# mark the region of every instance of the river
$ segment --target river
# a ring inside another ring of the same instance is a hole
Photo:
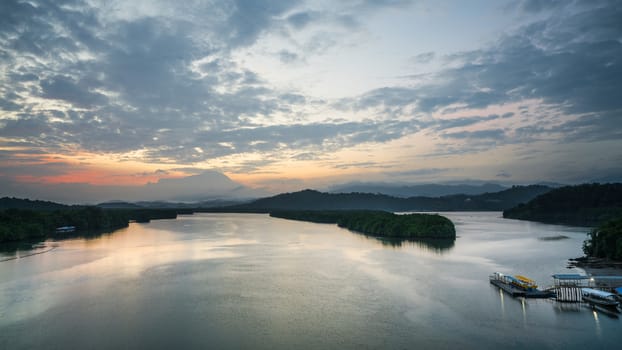
[[[458,237],[454,243],[389,242],[354,233],[333,225],[292,221],[256,214],[198,214],[143,224],[133,223],[127,228],[97,237],[49,241],[33,250],[0,253],[0,349],[86,348],[91,349],[133,348],[301,349],[418,348],[452,349],[497,348],[545,348],[558,349],[615,348],[622,342],[622,321],[613,315],[595,311],[585,305],[560,303],[550,300],[514,299],[488,283],[488,275],[495,271],[527,275],[543,286],[552,285],[552,273],[584,272],[566,268],[568,258],[582,256],[581,245],[588,229],[503,219],[499,212],[453,212],[444,214],[455,223]]]

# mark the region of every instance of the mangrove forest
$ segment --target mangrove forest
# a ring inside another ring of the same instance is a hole
[[[381,237],[405,239],[426,239],[430,238],[449,239],[455,239],[456,235],[455,228],[452,222],[445,217],[435,214],[406,214],[400,215],[382,211],[351,210],[318,211],[310,210],[302,211],[274,211],[269,214],[273,217],[319,223],[331,223],[350,230],[369,235]]]

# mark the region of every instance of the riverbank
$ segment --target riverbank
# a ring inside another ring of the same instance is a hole
[[[615,261],[607,259],[602,258],[584,257],[574,258],[569,259],[568,267],[574,267],[582,269],[589,275],[607,276],[618,275],[622,275],[622,261]]]

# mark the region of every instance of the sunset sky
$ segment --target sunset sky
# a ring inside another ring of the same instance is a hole
[[[478,180],[520,184],[547,181],[566,183],[622,180],[622,3],[618,1],[564,1],[548,0],[502,1],[349,0],[339,1],[126,1],[92,0],[22,1],[0,0],[0,194],[72,202],[118,199],[174,199],[173,191],[191,191],[220,196],[247,196],[329,186],[354,181],[398,183],[421,183]]]

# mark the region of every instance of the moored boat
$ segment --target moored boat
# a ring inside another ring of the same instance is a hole
[[[489,276],[490,283],[498,287],[513,296],[516,296],[530,298],[546,298],[554,296],[554,292],[538,290],[534,281],[523,276],[506,275],[502,273],[496,272]]]
[[[63,226],[61,227],[57,227],[55,231],[57,232],[55,233],[66,233],[73,232],[76,230],[75,226]]]
[[[515,279],[513,283],[519,287],[524,289],[527,290],[534,290],[538,287],[536,283],[531,279],[521,275],[515,275],[514,277]]]
[[[582,288],[582,296],[583,300],[591,304],[606,307],[616,308],[620,304],[615,294],[608,292],[600,290],[589,288]]]

